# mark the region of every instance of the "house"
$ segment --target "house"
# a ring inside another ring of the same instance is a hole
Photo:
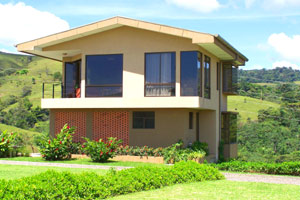
[[[16,45],[18,51],[44,57],[62,62],[63,79],[60,99],[56,97],[49,98],[43,97],[41,101],[42,108],[50,109],[50,132],[52,136],[59,131],[66,122],[77,127],[74,141],[83,141],[82,136],[97,140],[101,138],[116,137],[123,140],[123,144],[143,146],[162,147],[170,145],[182,139],[187,146],[195,141],[207,142],[212,156],[218,159],[218,148],[222,137],[224,144],[224,151],[225,157],[233,157],[237,155],[236,138],[236,113],[227,112],[227,95],[236,95],[237,87],[237,68],[246,64],[247,58],[218,35],[213,35],[121,17],[115,17]],[[53,92],[58,90],[53,83]]]

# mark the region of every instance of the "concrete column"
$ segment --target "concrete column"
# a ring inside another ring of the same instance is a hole
[[[90,139],[93,139],[93,111],[87,111],[86,114],[86,137]]]

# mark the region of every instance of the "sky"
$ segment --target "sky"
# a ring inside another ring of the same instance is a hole
[[[50,0],[25,0],[21,1],[9,0],[0,0],[0,51],[13,53],[17,53],[16,49],[13,45],[23,42],[66,30],[115,16],[122,16],[202,32],[220,35],[250,60],[241,68],[246,70],[263,68],[270,69],[285,66],[300,70],[300,0]]]

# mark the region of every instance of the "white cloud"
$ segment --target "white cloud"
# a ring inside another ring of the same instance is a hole
[[[294,64],[287,61],[277,61],[272,64],[272,68],[281,67],[290,67],[294,69],[300,70],[300,65]]]
[[[270,35],[268,39],[268,44],[274,48],[284,59],[295,62],[300,62],[300,35],[295,35],[291,37],[287,36],[285,33],[281,33],[277,34],[275,33],[271,35]]]
[[[291,7],[300,6],[300,0],[264,0],[263,4],[263,8],[264,7],[268,9],[278,8],[276,9],[278,9],[286,7]]]
[[[254,4],[256,0],[245,0],[245,7],[248,8],[249,8]]]
[[[51,34],[69,29],[69,24],[63,20],[51,13],[47,12],[40,11],[30,6],[24,5],[26,4],[22,2],[14,4],[10,3],[6,4],[0,4],[0,25],[1,29],[0,34],[0,45],[7,46],[11,46],[21,42],[23,42],[34,39]]]
[[[221,7],[220,2],[219,4],[218,0],[166,0],[168,3],[178,5],[176,6],[182,7],[186,9],[192,10],[203,13],[208,13],[218,9]]]

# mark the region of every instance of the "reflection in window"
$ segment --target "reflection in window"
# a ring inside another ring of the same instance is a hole
[[[210,66],[210,58],[207,56],[205,56],[204,65],[204,97],[210,99],[211,93],[210,95],[211,91],[211,86],[210,69],[211,71]]]
[[[181,52],[181,96],[202,96],[202,64],[201,59],[202,61],[202,55],[200,52],[194,51],[190,51],[186,52]]]
[[[175,53],[147,53],[145,56],[145,92],[145,96],[175,96]]]
[[[151,129],[155,128],[155,113],[151,111],[152,112],[133,112],[133,128],[147,129]]]
[[[122,84],[123,62],[123,55],[119,54],[113,55],[90,55],[86,56],[86,97],[122,97]]]

